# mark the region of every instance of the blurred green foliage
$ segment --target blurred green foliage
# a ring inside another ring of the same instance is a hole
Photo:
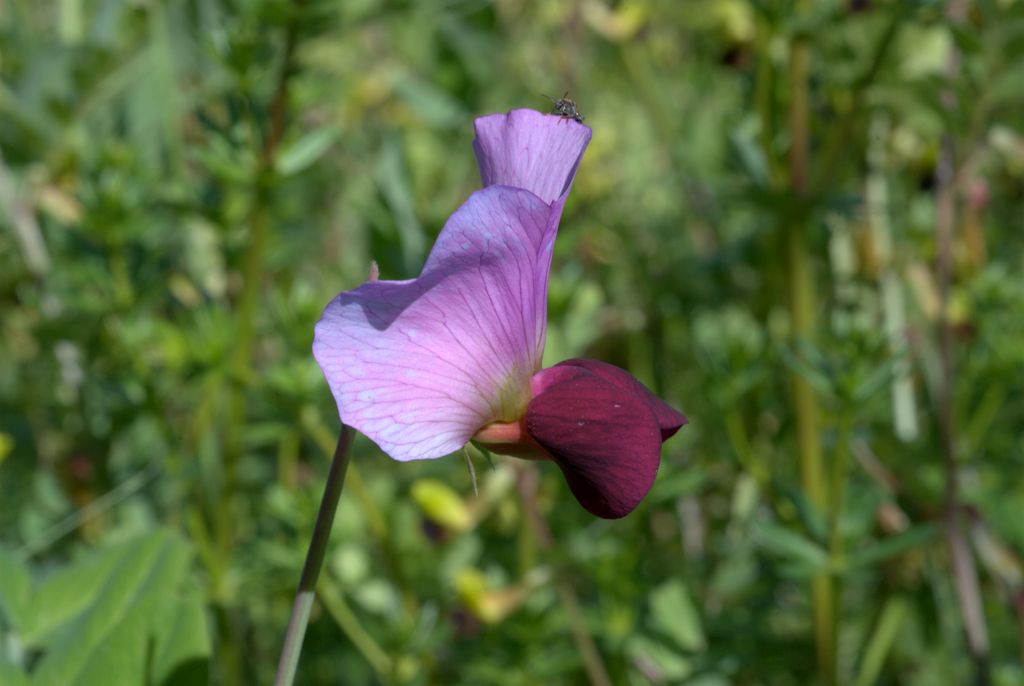
[[[462,457],[399,465],[359,438],[298,676],[299,684],[537,684],[594,682],[573,631],[586,630],[615,684],[964,684],[976,670],[999,684],[1024,683],[1024,433],[1024,2],[1014,1],[858,0],[819,0],[802,10],[780,0],[572,0],[555,4],[517,0],[0,0],[0,681],[4,684],[269,684],[337,430],[334,404],[309,351],[314,323],[330,297],[363,281],[374,259],[384,278],[412,278],[444,221],[478,184],[471,144],[473,116],[518,107],[549,108],[543,94],[572,93],[595,132],[562,222],[551,279],[547,362],[584,354],[626,367],[690,417],[691,424],[666,446],[660,477],[644,505],[624,521],[596,521],[577,506],[553,466],[476,458],[477,497]],[[947,540],[943,446],[951,446],[963,507],[957,510],[978,576],[987,650],[969,652]],[[790,378],[811,385],[833,497],[825,513],[801,486]],[[840,588],[834,676],[819,676],[808,581],[826,574]],[[815,335],[794,337],[785,234],[801,224],[814,290]],[[943,296],[937,170],[946,149],[952,151],[953,258],[950,294]],[[792,122],[792,45],[810,50],[809,125]],[[799,135],[811,143],[807,193],[796,193],[788,161]],[[950,324],[953,377],[943,371],[940,330]],[[952,381],[952,422],[943,419],[942,388]],[[532,507],[549,523],[555,545],[530,520]]]

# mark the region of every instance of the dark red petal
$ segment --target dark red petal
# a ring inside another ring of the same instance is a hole
[[[562,470],[572,492],[583,507],[597,516],[610,519],[623,517],[637,506],[653,485],[660,462],[661,433],[655,415],[639,395],[622,389],[581,367],[577,374],[561,375],[531,400],[526,413],[526,427],[531,436],[550,453]]]
[[[687,418],[659,398],[628,372],[608,363],[584,358],[574,358],[559,363],[555,366],[572,366],[584,368],[619,388],[633,391],[638,394],[647,404],[657,419],[661,432],[662,441],[666,440],[672,436],[684,425],[688,423]]]

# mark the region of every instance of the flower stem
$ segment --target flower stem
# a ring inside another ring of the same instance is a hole
[[[809,88],[810,47],[806,35],[797,32],[790,45],[790,87],[789,124],[791,144],[789,156],[790,187],[794,195],[807,202],[809,194],[809,149],[810,143]],[[819,432],[820,422],[820,408],[812,387],[804,377],[795,371],[791,378],[801,482],[809,501],[823,512],[828,507],[828,486],[823,463]],[[787,223],[786,247],[789,284],[789,303],[794,340],[813,340],[815,328],[815,289],[806,237],[807,229],[807,207],[803,206]],[[815,642],[820,676],[825,686],[836,684],[836,600],[832,575],[821,573],[811,579],[811,599]],[[810,5],[809,0],[797,0],[796,11],[805,15]]]
[[[398,553],[391,541],[389,526],[386,519],[375,503],[356,465],[351,465],[348,476],[349,490],[361,509],[366,521],[367,528],[379,549],[385,566],[395,585],[401,592],[406,619],[412,622],[418,614],[418,601],[402,568]],[[316,414],[302,418],[303,422],[312,439],[329,455],[332,451],[331,445],[333,441],[330,431],[322,420]]]
[[[317,581],[323,565],[329,538],[349,461],[354,431],[350,427],[343,425],[332,460],[309,548],[302,572],[278,667],[275,686],[292,686],[314,597]]]
[[[249,413],[247,393],[251,380],[256,338],[256,314],[261,292],[261,277],[268,239],[271,229],[271,189],[274,179],[274,166],[285,129],[290,74],[293,70],[293,59],[298,37],[298,26],[294,17],[287,25],[283,52],[273,93],[268,104],[269,123],[261,143],[254,173],[248,242],[241,262],[242,290],[235,304],[236,327],[234,349],[237,353],[228,365],[232,385],[227,401],[227,420],[223,431],[222,468],[219,491],[213,510],[212,524],[217,553],[216,566],[210,569],[213,594],[218,603],[224,605],[225,627],[230,623],[229,596],[226,580],[235,543],[237,518],[235,512],[239,465],[244,452],[243,438]],[[222,634],[224,649],[220,652],[224,683],[233,686],[243,684],[242,648],[238,643],[239,630],[225,628]],[[298,7],[304,0],[294,0]]]

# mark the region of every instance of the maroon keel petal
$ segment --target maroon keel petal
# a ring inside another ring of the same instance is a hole
[[[661,432],[662,441],[666,440],[672,436],[684,425],[688,423],[687,418],[656,396],[633,376],[624,370],[608,363],[590,359],[580,358],[574,358],[558,363],[555,367],[568,366],[580,367],[587,370],[617,387],[637,394],[649,407],[657,419]]]
[[[531,400],[526,415],[527,432],[551,455],[562,470],[572,492],[583,507],[597,516],[610,519],[623,517],[634,509],[650,490],[658,471],[662,438],[657,418],[643,397],[632,389],[624,389],[581,366],[577,374],[567,374],[559,370],[549,385]]]

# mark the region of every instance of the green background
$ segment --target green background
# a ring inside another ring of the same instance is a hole
[[[0,684],[270,684],[339,421],[310,349],[314,324],[330,297],[363,281],[375,259],[384,278],[413,278],[442,224],[480,183],[471,149],[473,117],[519,107],[551,108],[544,96],[570,92],[594,132],[563,218],[552,269],[546,363],[585,355],[626,367],[691,421],[665,448],[658,481],[638,511],[618,522],[597,521],[576,504],[555,466],[474,454],[478,496],[462,456],[399,465],[358,437],[296,683],[305,684],[1007,684],[1024,683],[1024,226],[1024,3],[1012,0],[629,1],[427,0],[0,0]]]

